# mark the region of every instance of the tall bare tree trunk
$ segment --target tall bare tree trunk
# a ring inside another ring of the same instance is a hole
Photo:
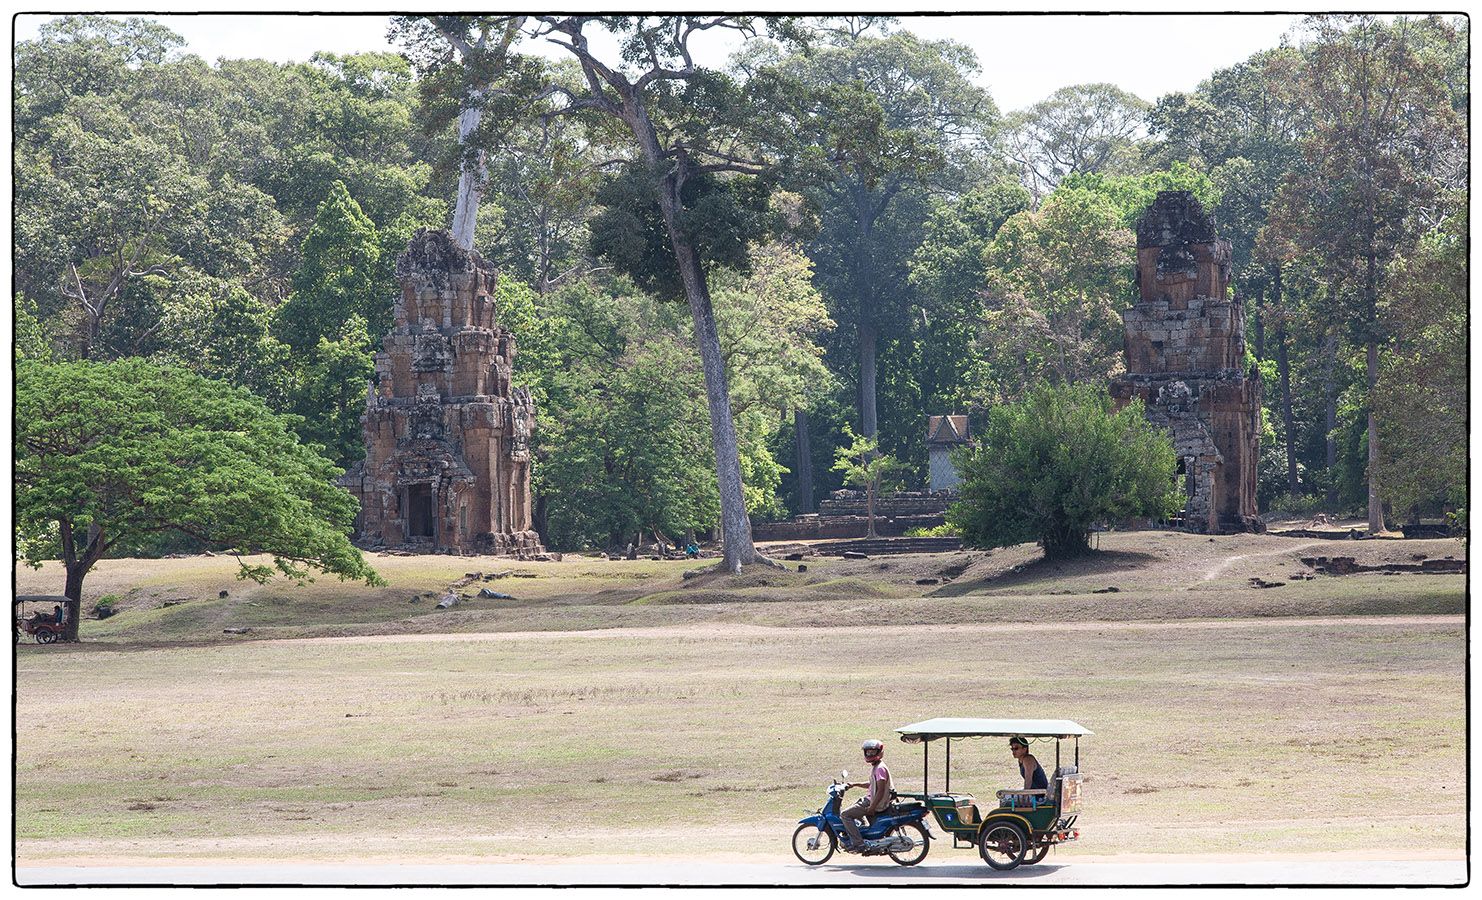
[[[1275,334],[1278,371],[1279,375],[1287,467],[1289,496],[1295,498],[1299,489],[1295,448],[1295,428],[1291,394],[1289,353],[1288,348],[1283,294],[1280,269],[1276,268],[1273,274],[1273,305],[1277,312],[1277,321]]]
[[[797,476],[798,507],[799,513],[810,513],[814,511],[814,492],[808,412],[799,407],[794,413],[794,422],[796,454],[795,465]]]
[[[458,130],[460,147],[465,149],[459,180],[457,200],[451,229],[455,242],[465,250],[472,250],[478,209],[483,187],[485,160],[484,150],[475,150],[471,158],[465,153],[469,136],[478,128],[482,117],[478,102],[479,97],[476,92],[470,99],[470,105],[460,114]]]
[[[1367,346],[1366,361],[1367,379],[1370,399],[1367,420],[1367,444],[1368,529],[1370,534],[1377,534],[1385,531],[1385,519],[1384,508],[1379,491],[1378,469],[1380,461],[1378,427],[1373,404],[1379,369],[1379,343],[1371,338]]]
[[[1265,351],[1264,304],[1264,283],[1257,287],[1255,296],[1254,335],[1254,352],[1257,360],[1262,361],[1266,360]],[[1237,288],[1237,306],[1239,293]]]
[[[1366,261],[1365,294],[1368,331],[1366,351],[1367,401],[1368,405],[1367,428],[1368,450],[1367,457],[1368,529],[1370,534],[1377,534],[1385,531],[1385,514],[1379,491],[1379,467],[1380,457],[1377,419],[1374,409],[1374,401],[1379,373],[1379,340],[1376,333],[1378,328],[1377,305],[1377,260],[1371,252]]]
[[[755,551],[748,514],[745,507],[737,438],[731,409],[727,379],[710,294],[698,253],[679,222],[682,209],[680,171],[672,170],[659,179],[657,197],[691,311],[695,337],[705,380],[721,509],[724,567],[734,573],[739,573],[742,566],[763,561]],[[656,135],[645,113],[638,109],[629,122],[651,166],[661,166]]]
[[[860,323],[859,330],[861,427],[863,437],[874,438],[877,433],[877,415],[876,392],[877,367],[876,362],[877,333],[874,326]]]
[[[1324,361],[1323,383],[1325,418],[1325,463],[1328,474],[1329,484],[1325,502],[1330,506],[1336,504],[1338,496],[1334,470],[1336,463],[1336,443],[1334,434],[1337,427],[1336,412],[1335,375],[1338,340],[1337,335],[1331,332],[1325,336],[1323,345]]]

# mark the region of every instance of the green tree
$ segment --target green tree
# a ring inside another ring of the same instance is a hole
[[[74,639],[84,577],[111,548],[151,534],[174,532],[226,548],[240,558],[242,577],[264,582],[276,571],[302,582],[312,569],[377,585],[381,581],[346,537],[357,510],[353,497],[332,483],[341,470],[299,443],[285,421],[243,390],[132,358],[110,363],[19,363],[16,382],[15,503],[18,541],[29,565],[60,556],[66,570],[64,594],[69,598]],[[273,566],[247,564],[240,554],[270,553]]]
[[[106,358],[140,352],[159,326],[158,315],[120,316],[120,304],[127,304],[131,291],[156,292],[191,269],[222,277],[241,277],[280,239],[279,223],[270,198],[226,174],[216,179],[198,172],[150,133],[137,133],[126,111],[113,99],[76,98],[58,113],[41,120],[34,132],[20,136],[16,163],[17,285],[48,316],[58,313],[73,330],[77,355]]]
[[[998,547],[1038,540],[1049,559],[1089,551],[1089,533],[1094,524],[1138,517],[1162,518],[1178,510],[1183,502],[1174,481],[1176,457],[1168,435],[1149,424],[1139,402],[1113,413],[1110,399],[1101,385],[1040,387],[1018,402],[992,407],[976,447],[957,455],[962,477],[959,502],[949,508],[948,521],[971,547]]]
[[[594,274],[541,295],[501,283],[500,321],[513,328],[520,342],[516,376],[532,387],[541,419],[536,434],[537,520],[544,512],[548,536],[556,546],[624,545],[637,530],[656,528],[669,535],[708,530],[717,524],[718,500],[713,479],[704,475],[713,468],[693,353],[691,333],[684,310],[636,289],[628,278]],[[711,273],[716,321],[732,393],[748,509],[761,518],[784,513],[777,492],[784,470],[771,453],[782,412],[813,401],[829,379],[814,338],[832,325],[812,284],[807,259],[785,244],[768,244],[754,248],[748,273],[719,268]]]
[[[1122,337],[1121,312],[1132,300],[1135,237],[1123,222],[1123,213],[1103,194],[1079,188],[1058,188],[1039,210],[1026,210],[1008,218],[986,250],[986,285],[981,340],[991,367],[985,387],[996,399],[1020,397],[1037,383],[1047,380],[1057,384],[1103,381],[1121,365]]]
[[[22,295],[15,295],[13,308],[15,329],[13,347],[16,360],[36,360],[44,362],[52,361],[53,353],[44,323],[40,321],[35,303]]]
[[[940,201],[925,224],[923,240],[912,256],[910,279],[921,308],[923,357],[918,367],[924,401],[929,409],[969,409],[977,393],[971,388],[977,373],[985,371],[991,362],[980,354],[984,345],[977,340],[982,313],[982,293],[987,282],[987,249],[1003,224],[1013,215],[1030,209],[1031,195],[1016,179],[1003,178],[985,187],[975,188],[960,196]]]
[[[846,430],[846,436],[853,439],[849,445],[837,449],[834,470],[841,473],[845,484],[864,489],[867,497],[867,538],[876,538],[874,509],[876,497],[883,491],[897,490],[899,486],[898,476],[904,468],[900,462],[891,455],[879,453],[878,440],[868,437],[858,436]]]
[[[909,261],[922,240],[931,193],[960,189],[967,181],[960,161],[982,153],[998,124],[998,111],[988,93],[972,82],[979,66],[970,48],[948,41],[925,41],[905,31],[877,37],[858,29],[836,31],[831,46],[814,47],[779,62],[776,69],[798,83],[814,109],[805,138],[825,155],[806,190],[820,211],[820,230],[808,249],[821,290],[842,328],[837,338],[850,339],[857,369],[859,424],[862,435],[874,438],[879,430],[880,345],[910,327],[913,301]]]
[[[272,334],[273,310],[236,282],[189,272],[175,283],[162,304],[163,312],[157,340],[150,358],[162,364],[248,389],[275,410],[286,411],[303,360]]]
[[[1386,449],[1380,471],[1384,495],[1398,511],[1414,514],[1445,508],[1465,511],[1467,506],[1468,388],[1467,322],[1468,316],[1468,216],[1465,196],[1451,203],[1456,212],[1421,241],[1414,251],[1396,260],[1388,276],[1391,291],[1406,301],[1391,304],[1385,311],[1384,328],[1394,338],[1376,383],[1374,403],[1381,425],[1380,435]]]
[[[335,181],[316,214],[315,221],[302,246],[301,261],[293,277],[293,293],[278,310],[276,325],[278,337],[299,353],[316,347],[320,341],[337,333],[352,316],[358,316],[381,334],[389,327],[391,298],[377,278],[381,249],[375,226],[349,194],[343,182]]]
[[[578,548],[590,545],[620,547],[640,531],[656,529],[668,535],[707,530],[716,524],[718,511],[705,411],[696,400],[703,388],[698,366],[684,345],[683,311],[636,290],[626,278],[574,281],[544,295],[523,291],[534,303],[529,316],[518,316],[519,376],[531,385],[540,418],[535,436],[537,504],[546,523],[545,534],[554,546]]]
[[[1442,59],[1422,51],[1444,27],[1433,19],[1422,28],[1406,16],[1387,22],[1376,16],[1311,16],[1305,23],[1311,40],[1303,46],[1304,62],[1298,83],[1311,115],[1311,129],[1302,140],[1304,165],[1289,173],[1274,203],[1272,218],[1297,243],[1317,249],[1354,344],[1365,347],[1365,372],[1369,397],[1367,430],[1368,522],[1370,533],[1383,531],[1380,425],[1372,400],[1381,370],[1381,350],[1387,342],[1382,314],[1389,297],[1385,282],[1388,266],[1434,221],[1427,221],[1450,177],[1455,175],[1456,148],[1464,142]]]
[[[1137,146],[1149,105],[1136,96],[1108,83],[1074,85],[1057,90],[1045,100],[1008,117],[1005,123],[1005,154],[1019,169],[1021,179],[1037,200],[1049,194],[1062,179],[1070,175],[1099,173],[1132,174],[1142,169]]]
[[[360,315],[352,315],[332,337],[322,337],[303,363],[293,397],[293,409],[304,421],[297,430],[303,441],[323,448],[323,452],[340,467],[345,468],[364,457],[365,451],[360,419],[365,410],[367,386],[375,372],[372,340]]]
[[[1103,196],[1117,209],[1125,226],[1134,229],[1138,219],[1161,191],[1190,191],[1206,209],[1215,209],[1221,201],[1221,190],[1211,176],[1182,162],[1175,161],[1166,169],[1130,175],[1110,175],[1102,173],[1074,174],[1062,179],[1056,189],[1056,193],[1074,190],[1082,190]]]

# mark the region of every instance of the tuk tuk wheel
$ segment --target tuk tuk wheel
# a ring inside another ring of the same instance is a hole
[[[1010,822],[998,822],[987,825],[981,833],[979,850],[982,859],[995,870],[1008,870],[1017,867],[1024,859],[1027,848],[1027,839],[1020,827]]]
[[[831,830],[804,823],[798,826],[792,838],[792,848],[798,859],[808,865],[814,866],[823,864],[831,858],[836,848],[836,839]]]
[[[1031,865],[1039,863],[1045,858],[1049,851],[1051,846],[1049,843],[1043,843],[1027,853],[1022,865]]]
[[[48,630],[43,630],[36,632],[36,639],[39,644],[49,644],[54,642],[58,639],[56,632]]]

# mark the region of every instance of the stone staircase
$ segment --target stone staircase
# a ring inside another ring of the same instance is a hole
[[[911,553],[935,553],[956,551],[962,549],[962,542],[960,537],[897,537],[893,538],[858,539],[813,543],[810,548],[813,553],[826,556],[841,555],[846,552],[862,553],[872,557]]]

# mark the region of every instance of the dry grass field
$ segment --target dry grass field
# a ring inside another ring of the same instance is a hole
[[[1059,566],[1044,564],[1031,544],[1002,550],[895,556],[869,560],[808,559],[808,572],[753,570],[741,578],[681,576],[695,561],[617,561],[569,555],[562,561],[518,563],[491,557],[414,557],[371,554],[370,561],[390,584],[383,589],[325,579],[301,587],[279,580],[261,586],[235,579],[236,561],[224,556],[158,560],[103,560],[85,582],[84,611],[104,595],[114,595],[118,616],[82,622],[84,640],[108,645],[351,635],[616,628],[712,623],[811,627],[871,623],[897,625],[1291,616],[1461,613],[1464,609],[1464,575],[1367,575],[1288,580],[1309,572],[1301,557],[1347,555],[1362,563],[1411,562],[1414,555],[1466,557],[1461,541],[1308,541],[1257,535],[1204,536],[1160,531],[1102,535],[1099,555]],[[61,567],[50,563],[40,570],[18,570],[19,593],[60,593]],[[447,611],[436,609],[436,594],[471,572],[512,574],[459,589],[467,601]],[[510,595],[512,600],[476,598],[479,587]],[[1252,577],[1282,584],[1279,588],[1253,588]],[[224,635],[224,628],[251,628],[246,635]]]
[[[123,613],[84,625],[82,646],[17,648],[16,840],[20,864],[153,859],[431,860],[732,855],[784,859],[795,819],[820,804],[828,778],[855,760],[863,736],[884,736],[899,788],[918,789],[921,750],[888,739],[892,727],[939,714],[1074,718],[1097,732],[1081,746],[1088,791],[1083,840],[1061,856],[1143,853],[1462,853],[1465,841],[1465,589],[1462,575],[1343,576],[1290,581],[1304,555],[1351,555],[1370,561],[1465,554],[1459,542],[1344,542],[1150,533],[1104,536],[1100,561],[1048,568],[1028,549],[853,561],[808,561],[809,571],[757,574],[736,582],[679,577],[686,563],[592,561],[511,564],[489,559],[374,557],[392,587],[249,585],[234,581],[229,558],[106,561],[88,581],[89,598],[118,593]],[[999,740],[979,740],[955,748],[953,788],[988,797],[1017,773]],[[482,584],[517,600],[475,600],[443,613],[409,599],[472,571],[533,571]],[[53,592],[53,571],[18,573],[20,592]],[[1252,589],[1249,579],[1284,580],[1281,588]],[[940,750],[933,754],[933,789],[940,789]]]

